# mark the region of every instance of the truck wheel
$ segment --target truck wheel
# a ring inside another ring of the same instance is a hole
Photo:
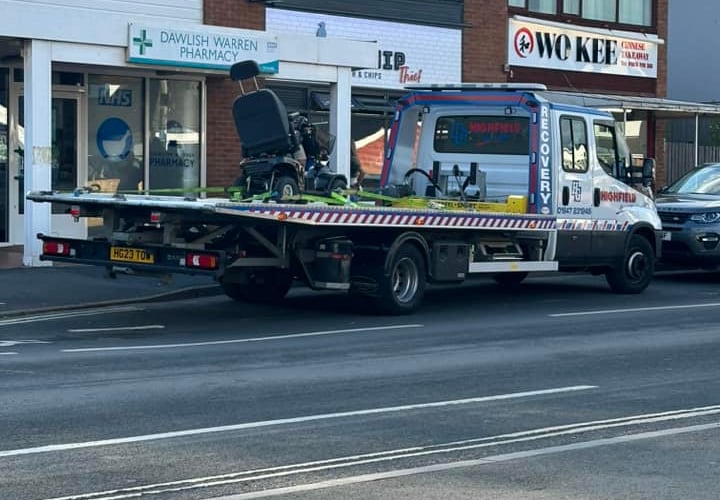
[[[234,300],[255,303],[263,303],[270,304],[280,302],[287,294],[293,282],[293,277],[288,271],[279,269],[265,269],[247,272],[247,282],[239,283],[221,281],[221,285],[225,294]]]
[[[381,312],[389,314],[408,314],[414,311],[420,304],[424,296],[426,281],[425,261],[417,248],[406,243],[398,249],[393,258],[387,276],[381,270],[378,282],[378,290],[379,294],[376,301],[376,308]]]
[[[281,198],[288,198],[300,194],[299,187],[297,181],[292,178],[288,176],[280,176],[275,182],[273,189],[273,191],[278,193]]]
[[[606,274],[607,281],[612,291],[616,293],[627,294],[634,294],[642,292],[649,284],[652,278],[654,271],[655,256],[651,245],[647,239],[639,235],[633,235],[631,238],[622,262],[622,266],[611,269]]]
[[[500,273],[492,275],[492,279],[499,285],[505,287],[513,287],[517,286],[528,276],[528,272],[508,272],[504,273]]]

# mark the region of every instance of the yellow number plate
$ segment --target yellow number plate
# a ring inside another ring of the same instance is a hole
[[[146,250],[136,248],[118,247],[114,246],[110,248],[110,260],[114,261],[131,262],[135,263],[152,264],[154,263],[154,255]]]

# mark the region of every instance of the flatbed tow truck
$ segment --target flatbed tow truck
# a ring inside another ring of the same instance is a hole
[[[379,191],[344,190],[317,196],[306,194],[281,197],[278,192],[246,196],[241,187],[224,190],[222,197],[205,197],[205,192],[171,196],[148,193],[100,193],[83,187],[71,192],[30,192],[28,200],[65,205],[70,217],[103,217],[103,234],[90,240],[43,234],[43,260],[104,266],[111,273],[127,271],[139,274],[203,273],[217,280],[231,299],[268,304],[282,300],[296,280],[315,290],[344,290],[366,301],[378,313],[405,314],[420,308],[427,283],[460,283],[473,275],[490,275],[501,285],[518,285],[529,273],[582,270],[605,275],[613,292],[638,294],[649,285],[659,252],[661,227],[651,198],[629,185],[633,178],[623,140],[609,113],[560,103],[540,84],[462,84],[408,88],[408,94],[399,101],[390,131]]]

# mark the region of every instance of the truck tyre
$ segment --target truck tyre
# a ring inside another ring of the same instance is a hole
[[[653,276],[655,257],[653,249],[649,241],[645,238],[637,234],[632,236],[627,247],[621,266],[614,268],[606,272],[606,279],[612,291],[616,293],[627,294],[634,294],[642,292],[649,284]]]
[[[378,296],[376,300],[376,308],[379,312],[387,314],[408,314],[414,311],[421,303],[425,293],[426,277],[426,270],[425,261],[417,248],[409,243],[400,247],[393,256],[387,276],[381,269],[378,280]]]
[[[518,286],[528,276],[528,272],[507,272],[505,273],[499,273],[492,275],[493,280],[500,286],[509,288]]]
[[[278,193],[281,198],[287,198],[301,194],[299,188],[297,181],[291,177],[287,176],[280,176],[275,182],[274,186],[272,190]]]
[[[293,277],[288,271],[280,269],[262,269],[248,272],[246,283],[238,283],[221,281],[221,285],[223,290],[226,295],[234,300],[253,303],[258,303],[271,304],[280,302],[287,294],[293,282]]]

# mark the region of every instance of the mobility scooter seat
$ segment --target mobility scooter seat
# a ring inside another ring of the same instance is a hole
[[[233,116],[237,132],[242,142],[242,152],[244,157],[254,157],[264,154],[284,154],[290,152],[296,146],[291,134],[287,111],[285,106],[275,93],[267,89],[259,89],[237,97],[233,104]]]

